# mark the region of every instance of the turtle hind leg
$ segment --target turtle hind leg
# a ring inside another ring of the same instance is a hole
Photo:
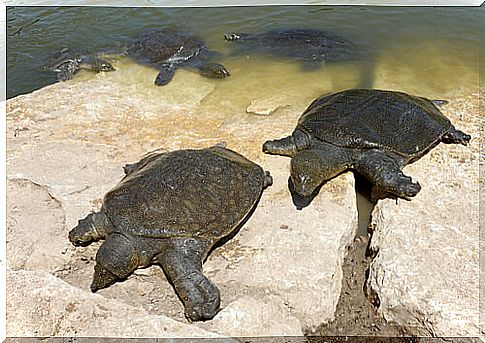
[[[76,246],[85,246],[95,241],[106,238],[107,220],[106,216],[103,211],[91,213],[84,218],[78,221],[78,225],[72,229],[69,233],[69,239],[72,244]]]
[[[57,69],[57,80],[60,81],[66,81],[72,79],[76,71],[80,69],[79,66],[79,62],[76,60],[71,60],[67,62],[60,65]]]
[[[471,136],[459,130],[458,130],[452,126],[448,131],[442,138],[442,141],[447,144],[461,144],[466,146],[469,142],[471,140]]]
[[[155,82],[154,80],[155,85],[162,86],[167,84],[173,79],[175,72],[177,68],[174,64],[163,64],[160,68],[160,70],[156,77]]]
[[[379,151],[371,150],[366,152],[355,162],[354,167],[357,171],[373,183],[372,197],[374,201],[384,197],[399,197],[408,200],[417,195],[421,188],[418,182],[414,183],[411,177],[405,175],[401,170],[402,163],[397,159],[387,155]]]
[[[297,152],[297,148],[293,140],[293,136],[288,136],[281,139],[273,140],[269,140],[264,143],[262,149],[263,152],[268,154],[281,155],[285,156],[294,157]]]
[[[183,303],[187,319],[194,321],[208,320],[213,318],[218,312],[220,305],[220,293],[216,286],[205,276],[202,273],[202,262],[206,256],[212,244],[197,239],[189,238],[174,238],[167,241],[164,247],[164,251],[156,257],[157,262],[160,264],[167,277],[174,287],[177,294]]]

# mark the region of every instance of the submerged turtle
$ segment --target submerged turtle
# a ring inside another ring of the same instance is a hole
[[[209,50],[203,41],[197,39],[189,33],[167,29],[151,30],[142,32],[139,36],[128,48],[127,54],[135,59],[137,62],[153,66],[160,70],[155,80],[155,85],[165,85],[170,82],[174,75],[176,69],[183,67],[197,69],[201,75],[211,78],[223,78],[230,75],[229,71],[222,65],[211,61],[216,53]]]
[[[371,181],[374,186],[373,194],[404,198],[408,200],[419,192],[422,187],[400,171],[404,166],[417,160],[440,142],[466,145],[472,137],[456,129],[437,107],[448,102],[443,100],[432,100],[399,92],[378,90],[352,89],[318,98],[305,110],[291,136],[277,140],[264,142],[263,152],[293,157],[291,163],[291,181],[295,190],[299,195],[307,197],[315,193],[321,184],[348,169],[354,169]]]
[[[345,38],[338,35],[317,30],[303,29],[279,29],[257,33],[231,33],[223,35],[225,40],[237,43],[232,55],[247,54],[266,54],[276,56],[282,58],[302,61],[306,67],[316,68],[320,66],[321,62],[342,61],[356,58],[359,50],[356,45]]]
[[[64,81],[72,79],[75,73],[80,69],[89,70],[97,72],[106,72],[115,70],[111,63],[104,59],[100,58],[97,54],[89,53],[79,50],[72,50],[65,48],[52,54],[48,59],[47,63],[44,64],[44,68],[57,72],[57,79],[60,81]]]
[[[105,195],[101,210],[80,220],[77,226],[70,231],[69,239],[76,246],[84,246],[101,239],[106,239],[97,252],[95,269],[91,290],[95,292],[129,276],[135,269],[157,264],[161,266],[184,305],[186,317],[190,320],[205,320],[213,318],[219,309],[220,301],[219,289],[202,273],[202,264],[212,247],[223,238],[235,233],[256,206],[264,188],[272,184],[272,177],[259,166],[234,151],[218,146],[200,150],[181,150],[165,153],[155,153],[147,156],[137,163],[126,165],[124,169],[126,175],[117,186]]]

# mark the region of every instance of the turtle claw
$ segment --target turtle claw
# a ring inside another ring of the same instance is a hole
[[[398,189],[397,195],[402,198],[406,200],[410,200],[410,198],[414,197],[418,194],[421,189],[419,182],[415,182],[417,183],[409,183],[401,185]]]

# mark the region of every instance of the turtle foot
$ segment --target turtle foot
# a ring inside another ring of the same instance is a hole
[[[188,275],[184,281],[180,282],[179,289],[183,290],[180,295],[185,307],[185,315],[189,321],[202,321],[211,319],[218,313],[220,306],[220,293],[216,286],[200,272],[194,272]]]

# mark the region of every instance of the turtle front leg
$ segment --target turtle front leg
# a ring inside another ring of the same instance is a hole
[[[414,183],[411,177],[404,174],[401,170],[402,163],[397,159],[375,150],[370,151],[366,152],[355,162],[354,167],[356,170],[372,182],[374,184],[372,197],[376,200],[380,196],[375,196],[384,192],[387,196],[389,194],[408,200],[417,195],[421,188],[418,182]]]
[[[444,136],[443,135],[442,141],[447,144],[461,144],[465,146],[468,144],[471,139],[471,136],[459,130],[458,130],[452,126]]]
[[[188,320],[193,321],[199,321],[212,319],[218,312],[220,305],[220,293],[218,289],[207,277],[202,274],[202,262],[209,250],[211,245],[203,241],[191,238],[176,238],[167,240],[163,248],[164,251],[156,257],[156,261],[160,264],[165,273],[185,307],[185,314]]]
[[[72,229],[69,233],[69,239],[73,245],[78,246],[85,246],[95,241],[106,238],[107,220],[105,213],[103,211],[91,213],[84,218],[78,221],[78,225]]]
[[[299,129],[296,129],[291,136],[286,137],[279,139],[266,141],[263,145],[262,149],[264,153],[271,154],[286,156],[290,157],[294,157],[298,151],[305,149],[310,146],[312,138],[305,132]]]
[[[174,64],[172,64],[166,63],[168,64],[163,64],[160,68],[160,70],[156,77],[155,82],[154,80],[155,85],[162,86],[167,84],[173,79],[176,69],[177,69]]]

